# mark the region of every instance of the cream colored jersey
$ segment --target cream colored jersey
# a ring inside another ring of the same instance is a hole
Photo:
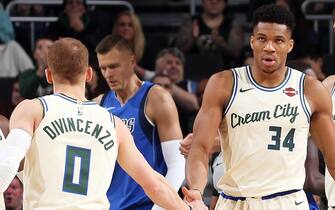
[[[297,189],[302,189],[305,178],[305,171],[304,164],[306,157],[307,144],[310,116],[310,109],[306,101],[304,94],[304,82],[305,74],[293,69],[288,68],[284,81],[276,87],[270,88],[264,87],[258,84],[253,78],[250,67],[239,67],[241,68],[232,69],[234,81],[232,94],[229,102],[225,110],[224,117],[220,129],[223,139],[221,143],[224,156],[225,175],[219,180],[219,186],[225,194],[233,196],[254,197],[270,195],[274,193]]]
[[[94,102],[81,102],[61,94],[53,94],[55,95],[46,96],[39,98],[44,108],[44,116],[40,124],[36,129],[33,136],[31,147],[25,158],[24,173],[23,177],[24,187],[24,210],[84,210],[105,210],[109,209],[109,204],[106,193],[111,181],[114,168],[117,156],[118,144],[116,137],[114,119],[112,115]]]
[[[0,210],[5,210],[5,206],[3,194],[1,195],[0,196]],[[5,139],[4,135],[1,129],[0,130],[0,145]]]
[[[331,207],[335,207],[335,184],[334,179],[333,179],[328,171],[328,170],[326,167],[325,174],[325,189],[326,195],[328,202],[328,206]],[[334,85],[331,91],[331,93],[333,104],[333,119],[335,122],[335,85]]]

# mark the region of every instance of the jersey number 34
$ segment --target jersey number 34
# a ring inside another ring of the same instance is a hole
[[[287,134],[283,141],[282,140],[282,135],[281,137],[282,129],[281,127],[274,126],[270,126],[269,129],[269,131],[274,132],[274,134],[271,139],[273,142],[273,144],[268,144],[268,149],[271,150],[281,150],[281,145],[284,149],[284,147],[288,148],[289,151],[292,152],[295,146],[294,142],[294,138],[295,128],[291,128],[289,132]],[[281,144],[282,141],[282,146]]]

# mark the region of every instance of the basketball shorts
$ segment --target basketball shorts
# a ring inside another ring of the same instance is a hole
[[[269,196],[248,198],[244,197],[236,197],[227,195],[223,193],[220,196],[216,206],[215,210],[308,210],[309,208],[308,202],[304,191],[300,190],[291,190],[289,191],[281,192],[270,195]]]

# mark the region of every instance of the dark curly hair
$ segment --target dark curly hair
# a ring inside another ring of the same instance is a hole
[[[291,12],[283,6],[279,6],[274,4],[268,4],[260,7],[256,9],[253,15],[253,19],[252,24],[253,24],[253,28],[260,22],[273,23],[282,24],[286,25],[293,33],[293,31],[295,27],[295,18],[292,12]]]

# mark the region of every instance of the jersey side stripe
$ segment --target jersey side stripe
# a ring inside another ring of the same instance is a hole
[[[299,95],[301,104],[304,111],[306,115],[308,123],[309,121],[310,123],[310,117],[311,115],[309,109],[307,107],[304,95],[304,88],[305,74],[302,74],[300,78],[299,87]]]
[[[43,110],[44,114],[43,115],[48,111],[48,106],[44,98],[42,97],[37,98],[39,99],[43,106]]]
[[[225,108],[224,115],[223,115],[224,117],[230,108],[236,96],[238,83],[237,74],[235,69],[232,69],[233,75],[233,89],[232,94],[229,101],[227,106]]]

